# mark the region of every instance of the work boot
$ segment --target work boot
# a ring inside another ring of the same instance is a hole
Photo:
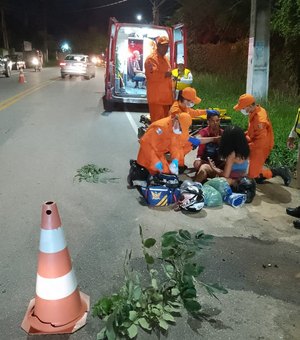
[[[286,208],[286,213],[291,216],[298,218],[300,218],[300,206],[299,206],[295,208],[289,208],[291,207]]]
[[[281,167],[271,169],[272,173],[273,176],[271,177],[279,176],[283,179],[284,183],[285,186],[289,186],[290,183],[292,178],[290,170],[289,171],[288,167],[281,166]]]
[[[297,220],[293,221],[293,224],[296,229],[300,229],[300,220]]]

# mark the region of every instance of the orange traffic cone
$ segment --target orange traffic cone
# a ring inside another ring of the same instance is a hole
[[[19,78],[19,83],[25,83],[26,82],[25,79],[25,75],[23,69],[23,68],[20,69]]]
[[[45,202],[42,207],[42,217],[36,286],[36,297],[30,301],[29,305],[21,326],[28,334],[55,334],[72,333],[85,325],[90,303],[89,302],[89,296],[79,291],[75,275],[73,271],[70,256],[67,247],[56,203],[52,202]]]

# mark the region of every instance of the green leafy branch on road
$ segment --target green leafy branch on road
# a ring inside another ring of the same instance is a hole
[[[176,323],[175,317],[180,316],[184,307],[189,314],[196,318],[203,318],[202,308],[197,299],[196,279],[203,272],[204,267],[199,264],[196,258],[204,247],[210,245],[212,235],[206,235],[202,231],[192,234],[188,230],[171,231],[162,235],[161,242],[161,255],[155,258],[149,251],[157,242],[154,238],[144,239],[141,225],[140,234],[142,244],[144,259],[146,263],[148,278],[142,280],[141,274],[133,270],[130,264],[132,254],[131,250],[126,252],[124,265],[125,281],[119,292],[107,297],[102,297],[93,307],[93,316],[97,316],[105,322],[104,327],[97,336],[97,340],[125,338],[133,339],[137,336],[139,327],[150,334],[153,330],[157,334],[166,332],[171,325]],[[227,293],[227,290],[217,284],[200,283],[210,295],[216,297],[216,292]],[[142,281],[147,283],[143,285]]]
[[[88,164],[84,166],[77,170],[77,174],[74,176],[74,180],[77,178],[79,182],[85,181],[91,183],[96,183],[100,182],[103,183],[114,182],[120,179],[115,177],[109,178],[102,178],[99,176],[105,173],[111,172],[112,171],[107,168],[103,168],[99,167],[94,164]]]

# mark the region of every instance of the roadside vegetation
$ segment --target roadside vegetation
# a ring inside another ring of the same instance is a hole
[[[131,251],[127,251],[124,264],[124,281],[118,292],[100,299],[93,307],[93,316],[98,317],[103,320],[104,326],[97,336],[98,340],[104,339],[113,340],[121,338],[132,339],[138,335],[139,327],[149,334],[154,333],[160,338],[160,333],[167,334],[168,327],[176,324],[176,317],[180,317],[184,309],[191,317],[211,321],[202,310],[199,288],[201,286],[210,295],[217,298],[216,293],[226,294],[227,290],[217,284],[209,284],[196,280],[205,269],[199,262],[199,258],[204,248],[210,245],[213,237],[200,231],[192,234],[187,230],[170,231],[162,235],[161,240],[160,255],[156,256],[156,240],[152,238],[144,239],[142,228],[140,225],[140,235],[147,274],[138,272],[131,267]]]
[[[193,84],[202,100],[199,107],[203,108],[212,107],[218,107],[227,110],[227,114],[232,117],[232,123],[247,129],[247,118],[232,109],[240,95],[246,92],[246,80],[251,4],[249,0],[238,1],[234,0],[223,1],[219,0],[205,1],[181,0],[177,10],[171,18],[170,23],[174,24],[181,22],[185,24],[188,32],[188,66],[192,71],[194,78]],[[295,170],[297,150],[288,150],[286,144],[288,135],[294,123],[297,111],[300,106],[300,65],[299,61],[300,49],[300,2],[293,0],[271,0],[270,5],[270,80],[268,101],[259,103],[268,111],[273,126],[275,138],[275,146],[267,162],[271,165],[286,165]],[[256,6],[263,6],[259,1]]]

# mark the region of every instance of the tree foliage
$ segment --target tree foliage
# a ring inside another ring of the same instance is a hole
[[[300,0],[276,0],[274,4],[274,8],[272,18],[272,26],[275,32],[277,32],[288,41],[294,40],[300,38]]]
[[[243,38],[248,35],[249,27],[251,0],[229,0],[225,1],[217,0],[212,0],[208,1],[204,0],[177,0],[182,5],[175,13],[172,19],[173,22],[183,22],[187,27],[189,31],[189,36],[192,36],[195,43],[215,43],[221,41],[227,41],[234,42]]]
[[[284,38],[284,46],[282,54],[282,70],[289,75],[288,80],[289,86],[292,87],[295,83],[299,95],[300,91],[300,65],[299,61],[300,49],[300,0],[275,0],[273,6],[272,23],[272,27],[275,33]]]

